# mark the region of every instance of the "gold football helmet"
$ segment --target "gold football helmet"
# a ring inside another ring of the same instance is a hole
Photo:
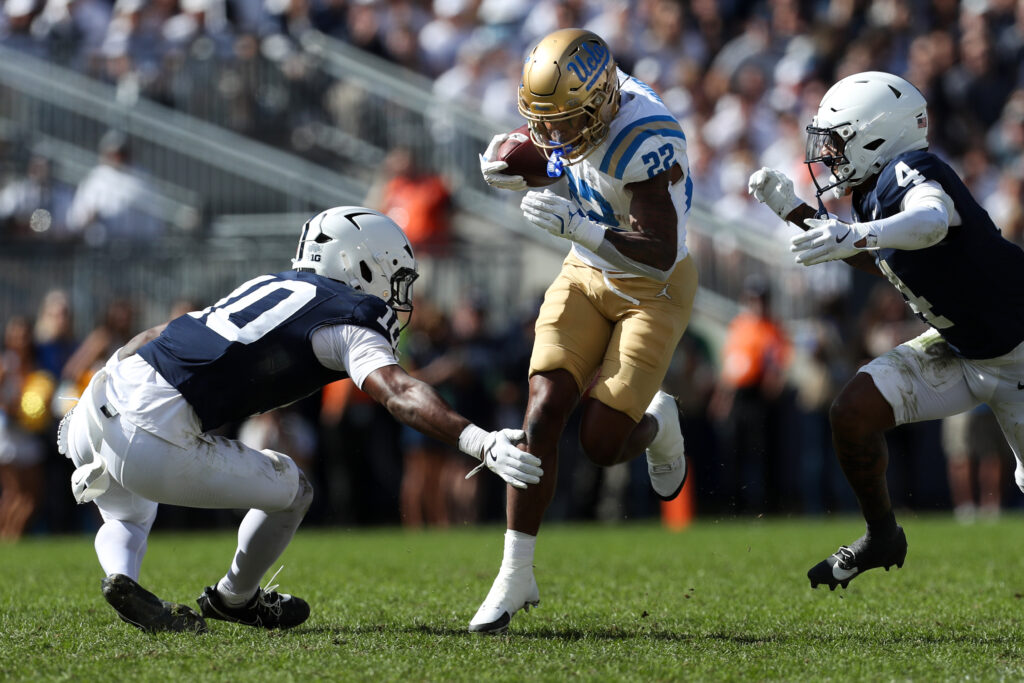
[[[606,42],[594,33],[580,29],[562,29],[549,34],[541,40],[526,59],[519,91],[518,106],[520,112],[528,121],[533,144],[552,161],[561,156],[565,164],[578,163],[602,143],[619,106],[619,88],[616,63]]]

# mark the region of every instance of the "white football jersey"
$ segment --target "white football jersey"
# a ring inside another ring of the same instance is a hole
[[[619,110],[612,122],[605,140],[582,161],[564,169],[571,199],[590,218],[607,229],[626,231],[631,230],[629,218],[632,193],[627,189],[627,185],[648,179],[678,164],[684,173],[683,177],[669,188],[677,214],[677,262],[686,257],[685,226],[692,200],[693,183],[690,176],[686,151],[686,140],[679,123],[649,86],[619,70],[621,100]],[[590,251],[574,243],[572,249],[577,257],[590,266],[611,272],[621,271]]]

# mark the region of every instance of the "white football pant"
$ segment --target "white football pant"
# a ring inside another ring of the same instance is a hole
[[[981,403],[987,403],[992,410],[1016,458],[1015,482],[1024,492],[1024,366],[1024,343],[1007,354],[994,359],[974,360],[957,357],[936,330],[930,330],[898,346],[860,369],[871,376],[876,387],[892,407],[897,425],[947,417],[972,409]]]
[[[149,531],[155,519],[158,503],[200,508],[250,510],[239,528],[239,543],[232,567],[224,581],[228,591],[240,595],[253,595],[264,574],[288,545],[312,500],[312,488],[289,456],[271,451],[257,451],[236,440],[202,434],[195,435],[191,448],[182,448],[130,423],[122,414],[102,418],[102,443],[98,454],[106,463],[111,481],[108,489],[93,500],[105,521],[96,537],[96,552],[106,574],[121,573],[137,581]],[[87,390],[71,417],[68,427],[68,455],[77,467],[92,459],[86,406],[82,403],[92,400],[93,391]]]

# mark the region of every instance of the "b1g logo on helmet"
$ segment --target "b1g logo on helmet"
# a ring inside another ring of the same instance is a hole
[[[594,87],[600,75],[607,67],[611,57],[609,48],[594,41],[586,41],[581,44],[579,49],[568,64],[566,68],[582,82],[588,91]]]

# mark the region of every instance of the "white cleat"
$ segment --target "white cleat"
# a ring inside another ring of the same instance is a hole
[[[646,451],[648,470],[652,487],[660,499],[670,501],[677,497],[685,483],[687,472],[684,441],[680,426],[678,405],[672,396],[659,390],[653,399],[646,412],[654,416],[658,424],[658,432]]]
[[[506,632],[513,615],[521,609],[528,611],[531,606],[535,607],[540,603],[539,590],[531,568],[514,571],[500,570],[488,594],[470,623],[469,632],[488,634],[501,634]]]

